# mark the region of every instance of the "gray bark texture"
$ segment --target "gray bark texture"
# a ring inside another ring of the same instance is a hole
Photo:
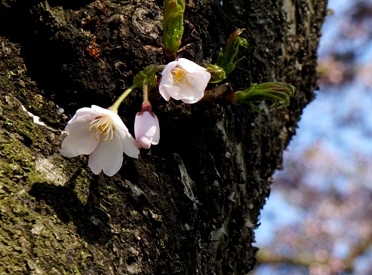
[[[187,1],[185,29],[180,55],[201,64],[215,61],[218,51],[236,28],[246,28],[242,35],[249,43],[249,47],[242,50],[240,56],[246,56],[228,78],[233,90],[245,89],[255,82],[283,81],[294,85],[297,89],[289,107],[280,111],[267,105],[259,114],[247,106],[234,106],[222,103],[202,102],[190,105],[163,101],[156,90],[151,92],[153,108],[160,121],[161,135],[160,145],[142,151],[138,160],[126,157],[122,169],[113,177],[93,175],[87,167],[86,155],[68,160],[59,154],[63,128],[77,109],[95,104],[107,108],[132,83],[134,75],[149,64],[166,64],[161,43],[162,0],[95,0],[40,1],[1,0],[0,5],[0,263],[0,274],[246,274],[255,264],[254,230],[259,224],[260,212],[269,194],[274,170],[281,167],[282,153],[295,131],[303,108],[313,99],[316,86],[316,60],[321,26],[326,14],[326,0],[223,0],[195,0]],[[119,114],[132,133],[134,117],[142,102],[141,91],[134,91],[119,108]],[[46,125],[39,125],[37,115]]]

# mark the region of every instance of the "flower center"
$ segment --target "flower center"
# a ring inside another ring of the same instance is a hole
[[[114,135],[114,127],[113,122],[110,116],[104,115],[103,116],[99,116],[94,119],[90,124],[89,130],[90,132],[93,128],[95,131],[94,137],[98,140],[98,139],[100,135],[104,135],[105,136],[104,141],[108,139],[112,140]]]
[[[175,66],[171,71],[173,78],[175,83],[179,83],[182,85],[186,86],[190,86],[191,84],[189,78],[187,77],[189,74],[187,71],[182,68],[178,66]]]

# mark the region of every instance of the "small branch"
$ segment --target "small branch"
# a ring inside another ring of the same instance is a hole
[[[354,246],[349,255],[343,262],[344,262],[346,270],[348,271],[352,271],[354,268],[354,264],[357,258],[364,254],[368,249],[372,247],[372,233],[368,238],[364,239],[359,245]]]
[[[260,264],[285,264],[309,267],[315,263],[316,262],[321,264],[325,264],[328,263],[329,259],[328,257],[326,258],[322,261],[320,261],[316,259],[310,254],[302,253],[304,254],[298,254],[297,253],[295,257],[289,257],[273,253],[267,249],[260,249],[258,253],[257,254],[257,259]]]

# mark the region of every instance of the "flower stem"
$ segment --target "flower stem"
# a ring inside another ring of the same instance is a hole
[[[137,88],[137,85],[132,85],[132,86],[123,92],[123,93],[114,103],[109,109],[117,113],[118,111],[118,109],[123,100],[135,89]]]
[[[148,97],[148,86],[146,82],[147,81],[144,81],[143,86],[143,102],[149,102]]]

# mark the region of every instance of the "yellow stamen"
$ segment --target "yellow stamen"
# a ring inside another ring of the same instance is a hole
[[[189,73],[185,70],[182,68],[178,66],[177,66],[171,70],[172,75],[175,83],[179,83],[182,85],[186,86],[190,86],[191,85],[190,81],[187,77]]]
[[[94,137],[95,137],[97,141],[100,135],[104,135],[105,136],[104,141],[109,140],[107,139],[113,140],[114,132],[114,127],[113,122],[110,116],[105,115],[103,116],[99,116],[94,119],[90,124],[89,131],[93,130],[91,129],[93,128],[95,132]]]

